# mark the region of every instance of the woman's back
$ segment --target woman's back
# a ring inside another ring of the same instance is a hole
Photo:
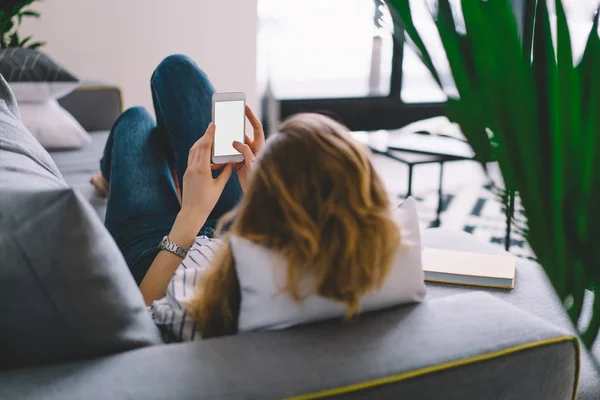
[[[298,302],[312,293],[346,304],[347,316],[355,315],[359,310],[359,298],[366,293],[381,286],[389,271],[400,241],[400,231],[393,219],[386,191],[371,163],[367,151],[351,139],[346,128],[329,118],[318,114],[299,114],[285,121],[277,134],[270,138],[253,166],[253,174],[247,191],[239,206],[223,218],[221,225],[229,227],[222,249],[209,270],[201,279],[197,295],[190,305],[190,313],[197,319],[199,330],[204,337],[236,333],[240,302],[239,286],[228,235],[235,235],[262,246],[284,257],[287,263],[282,291]],[[308,278],[312,284],[300,286]]]

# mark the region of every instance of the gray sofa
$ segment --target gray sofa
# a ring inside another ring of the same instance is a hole
[[[514,291],[477,289],[437,284],[429,285],[425,303],[368,314],[350,322],[329,321],[276,332],[256,332],[192,343],[162,344],[122,258],[100,221],[103,203],[88,186],[89,173],[95,170],[106,133],[93,133],[94,145],[77,152],[54,152],[51,159],[19,124],[18,116],[4,82],[0,79],[0,136],[0,366],[0,399],[304,399],[330,397],[349,399],[572,399],[577,390],[579,399],[600,399],[600,380],[587,351],[579,346],[572,326],[540,267],[520,259]],[[497,253],[503,250],[462,233],[438,229],[424,232],[425,246]]]

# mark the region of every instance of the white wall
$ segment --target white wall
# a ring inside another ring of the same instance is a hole
[[[152,109],[149,81],[154,68],[165,56],[175,53],[184,53],[193,59],[206,72],[218,91],[245,91],[251,106],[258,109],[258,97],[256,91],[256,47],[257,17],[256,0],[46,0],[31,7],[42,14],[41,20],[28,20],[23,27],[23,34],[34,33],[35,39],[49,42],[43,49],[59,63],[82,79],[101,79],[118,85],[122,88],[126,107],[140,105]]]

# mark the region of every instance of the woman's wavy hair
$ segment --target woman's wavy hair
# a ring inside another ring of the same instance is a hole
[[[393,219],[387,193],[369,158],[368,152],[350,137],[347,128],[325,115],[304,113],[292,116],[282,124],[279,131],[270,138],[257,159],[249,187],[241,203],[220,221],[220,225],[229,227],[220,253],[199,283],[198,294],[190,303],[187,311],[196,319],[198,330],[204,338],[236,333],[240,302],[240,290],[228,235],[237,235],[280,254],[287,260],[286,281],[282,291],[298,301],[313,293],[346,304],[347,318],[359,313],[359,300],[362,295],[381,286],[390,269],[400,242],[400,231]],[[312,293],[301,292],[299,284],[307,275],[313,279]]]

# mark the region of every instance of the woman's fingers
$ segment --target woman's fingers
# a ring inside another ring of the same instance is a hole
[[[216,125],[212,121],[208,126],[203,136],[195,142],[190,151],[195,148],[197,148],[203,145],[212,144],[216,130]]]
[[[259,150],[265,141],[263,128],[261,123],[247,104],[245,113],[253,128],[254,134],[254,142],[256,142]]]
[[[261,129],[262,125],[251,109],[247,104],[245,108],[245,113],[253,128],[254,129]]]
[[[216,126],[214,122],[210,122],[206,130],[204,135],[198,140],[198,142],[205,141],[211,141],[214,136],[216,130]]]
[[[223,170],[219,176],[215,181],[221,182],[223,180],[227,181],[231,174],[232,166],[229,164],[226,165],[222,164],[211,164],[211,154],[212,146],[216,129],[215,124],[211,122],[204,135],[191,147],[188,159],[188,168],[198,169],[206,171]]]
[[[212,146],[216,129],[215,123],[211,122],[208,127],[203,136],[198,140],[194,144],[190,149],[188,160],[188,167],[192,165],[201,161],[203,162],[205,161],[205,157],[200,157],[204,156],[206,152],[205,149],[208,148],[208,164],[210,164],[210,154]]]
[[[198,146],[198,162],[200,167],[209,170],[211,164],[210,162],[212,146],[216,129],[215,123],[211,122],[208,127],[203,137],[196,143]]]
[[[195,145],[191,147],[188,156],[188,161],[187,166],[189,167],[195,162],[196,156],[196,149]]]
[[[236,141],[233,142],[233,147],[243,155],[246,162],[251,162],[255,158],[254,154],[248,144],[244,144],[240,142]]]
[[[218,184],[221,189],[225,187],[226,184],[230,177],[231,177],[233,168],[231,162],[224,167],[224,168],[220,174],[216,179],[217,184]]]

